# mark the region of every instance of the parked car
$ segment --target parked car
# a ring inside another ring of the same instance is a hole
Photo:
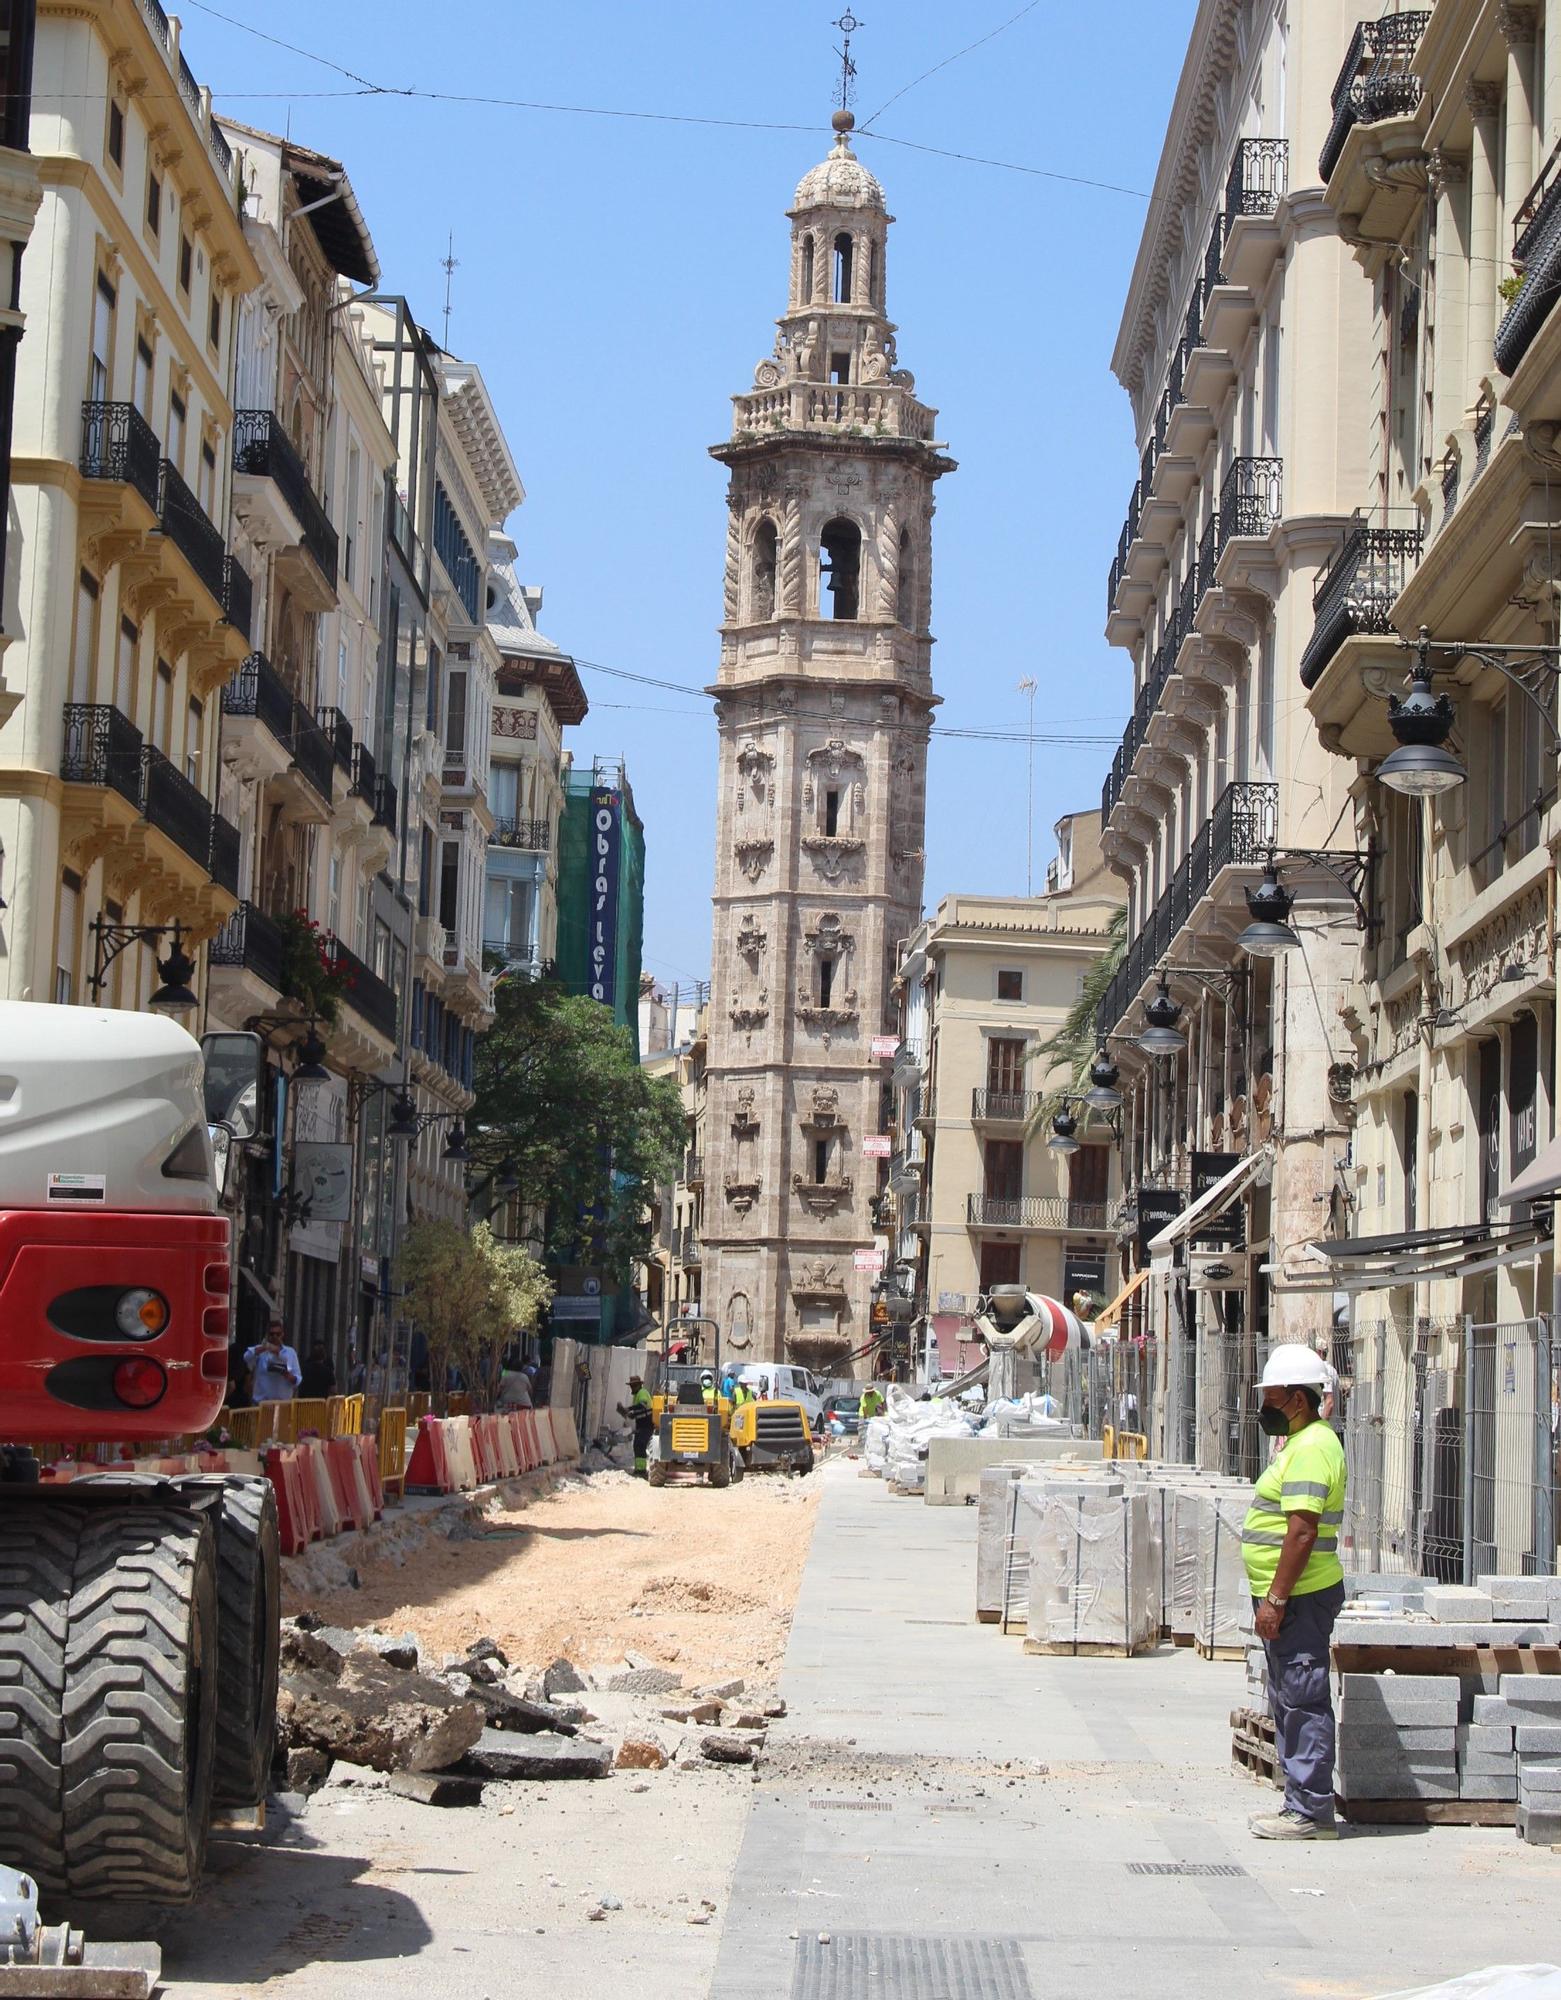
[[[837,1393],[827,1396],[824,1400],[820,1427],[826,1437],[853,1437],[860,1431],[859,1413],[859,1399],[858,1395]]]

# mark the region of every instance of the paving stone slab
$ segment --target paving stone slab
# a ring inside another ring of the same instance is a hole
[[[1467,1772],[1460,1774],[1459,1797],[1472,1800],[1510,1801],[1516,1802],[1518,1789],[1515,1770],[1504,1773]]]
[[[1526,1755],[1539,1756],[1561,1754],[1561,1723],[1525,1723],[1520,1720],[1514,1733],[1516,1750]]]
[[[1500,1694],[1513,1709],[1526,1712],[1538,1710],[1542,1712],[1540,1719],[1561,1721],[1561,1675],[1519,1674],[1502,1674],[1500,1684]]]
[[[1511,1754],[1514,1748],[1514,1731],[1511,1725],[1472,1722],[1458,1725],[1456,1736],[1459,1752],[1479,1751]],[[1557,1747],[1561,1749],[1561,1731],[1557,1731]],[[1536,1745],[1535,1748],[1547,1748],[1549,1745]]]
[[[1476,1588],[1451,1585],[1428,1585],[1424,1593],[1423,1607],[1429,1617],[1440,1622],[1457,1623],[1488,1623],[1494,1621],[1493,1601],[1488,1592]]]
[[[1517,1774],[1520,1790],[1527,1794],[1561,1794],[1561,1762],[1539,1762],[1519,1757],[1517,1765]]]
[[[1475,1751],[1459,1757],[1459,1771],[1483,1775],[1506,1773],[1516,1774],[1517,1764],[1515,1753],[1488,1753]]]
[[[1346,1773],[1338,1772],[1335,1779],[1336,1789],[1341,1797],[1361,1799],[1445,1799],[1458,1797],[1457,1772],[1414,1774],[1365,1774],[1352,1779]]]
[[[1561,1812],[1529,1805],[1520,1797],[1517,1804],[1517,1827],[1520,1838],[1532,1844],[1553,1846],[1561,1842]]]

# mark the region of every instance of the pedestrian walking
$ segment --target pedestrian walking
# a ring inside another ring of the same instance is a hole
[[[1337,1551],[1346,1489],[1345,1455],[1337,1435],[1319,1413],[1331,1385],[1331,1370],[1310,1347],[1286,1344],[1275,1348],[1263,1368],[1258,1419],[1264,1433],[1282,1442],[1257,1482],[1242,1533],[1243,1555],[1253,1602],[1256,1633],[1265,1648],[1270,1705],[1285,1788],[1285,1806],[1279,1814],[1254,1816],[1249,1825],[1254,1836],[1275,1841],[1337,1838],[1333,1786],[1336,1734],[1330,1684],[1330,1637],[1344,1598],[1343,1568]]]
[[[264,1340],[245,1351],[244,1360],[253,1372],[253,1396],[256,1404],[273,1401],[290,1401],[295,1397],[302,1379],[302,1371],[296,1351],[286,1343],[284,1326],[280,1320],[272,1320]]]
[[[303,1365],[299,1394],[306,1398],[321,1399],[328,1398],[335,1393],[336,1379],[335,1365],[323,1340],[316,1339],[312,1344],[307,1358]]]
[[[633,1423],[634,1473],[636,1477],[648,1477],[648,1451],[654,1427],[654,1419],[651,1400],[640,1376],[636,1374],[629,1377],[630,1400],[628,1404],[619,1403],[616,1407],[619,1416],[631,1418]]]

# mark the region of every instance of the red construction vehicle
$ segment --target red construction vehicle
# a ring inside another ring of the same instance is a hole
[[[272,1750],[277,1683],[279,1571],[275,1499],[264,1478],[220,1475],[161,1477],[82,1464],[69,1481],[51,1478],[32,1445],[146,1444],[206,1430],[225,1399],[229,1329],[228,1221],[219,1211],[199,1043],[159,1015],[0,1002],[0,1861],[36,1878],[45,1910],[82,1897],[177,1903],[195,1894],[213,1813],[244,1814],[264,1802]]]

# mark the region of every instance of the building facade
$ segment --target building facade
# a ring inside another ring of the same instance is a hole
[[[758,363],[753,389],[734,398],[733,437],[713,451],[731,475],[721,654],[716,686],[720,757],[710,1038],[704,1296],[734,1351],[752,1358],[792,1358],[827,1372],[866,1336],[881,1166],[862,1147],[883,1129],[883,1063],[873,1044],[892,1030],[895,949],[920,920],[927,736],[932,712],[930,559],[934,484],[953,465],[934,442],[935,419],[897,359],[884,282],[889,218],[881,186],[850,150],[851,114],[837,113],[834,151],[802,179],[792,208],[789,292],[773,354]]]
[[[1113,1226],[1121,1192],[1115,1136],[1108,1122],[1080,1116],[1072,1151],[1059,1151],[1042,1105],[1073,1086],[1065,1069],[1037,1055],[1065,1024],[1086,975],[1109,945],[1109,925],[1123,891],[1100,857],[1096,813],[1073,814],[1058,825],[1060,852],[1045,894],[1025,900],[952,894],[914,931],[905,946],[896,983],[901,1011],[901,1044],[893,1069],[896,1149],[890,1161],[892,1296],[913,1301],[912,1346],[918,1361],[934,1355],[943,1374],[957,1372],[959,1337],[993,1286],[1013,1284],[1071,1303],[1077,1293],[1102,1306],[1117,1288]]]
[[[238,164],[180,50],[177,24],[131,1],[89,10],[45,3],[38,8],[31,146],[43,196],[13,304],[34,330],[17,351],[9,549],[15,638],[4,661],[9,712],[0,733],[0,844],[6,859],[5,991],[13,998],[141,1005],[159,983],[158,956],[209,937],[233,911],[238,885],[239,831],[215,806],[219,693],[250,649],[252,583],[226,532],[234,416],[229,387],[237,303],[260,277],[243,228]]]

